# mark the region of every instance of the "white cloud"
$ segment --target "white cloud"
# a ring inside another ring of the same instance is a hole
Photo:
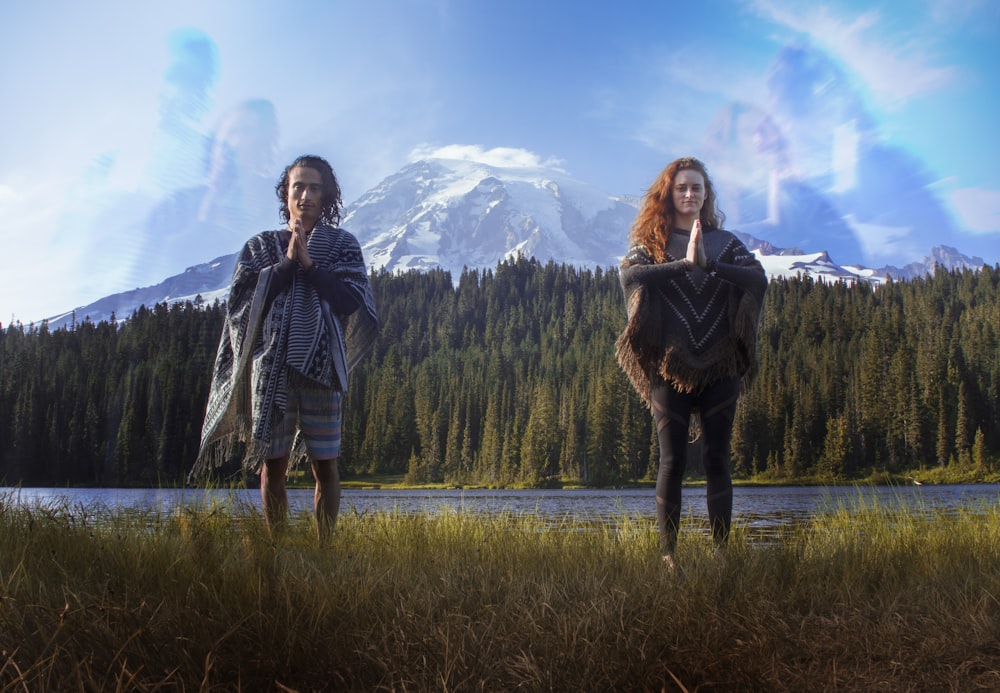
[[[812,42],[828,51],[857,74],[867,86],[872,98],[886,108],[892,109],[900,107],[913,99],[936,91],[956,80],[959,72],[953,67],[932,64],[932,48],[924,34],[911,30],[904,37],[897,35],[886,25],[880,13],[871,11],[846,19],[835,16],[828,7],[808,3],[794,9],[785,8],[770,0],[751,0],[752,6],[768,19],[809,37]]]
[[[1000,233],[1000,190],[992,190],[974,187],[957,189],[950,194],[950,200],[957,215],[970,232],[981,234],[993,234]]]
[[[537,168],[541,167],[558,168],[562,162],[555,158],[542,159],[538,154],[521,148],[501,147],[486,149],[479,145],[459,145],[455,144],[437,147],[429,145],[420,145],[412,150],[410,156],[410,162],[422,159],[433,158],[469,161],[497,167],[510,168]]]
[[[65,182],[53,176],[48,179],[50,186],[37,185],[33,188],[14,184],[0,184],[0,239],[6,248],[13,248],[17,238],[31,238],[33,244],[46,243],[61,210],[61,200],[54,196],[51,189],[64,189]]]

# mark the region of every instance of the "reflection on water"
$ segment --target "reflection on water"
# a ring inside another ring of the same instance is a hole
[[[385,511],[432,514],[445,512],[532,514],[554,525],[569,520],[615,524],[620,519],[655,522],[653,489],[597,490],[507,490],[459,489],[435,490],[346,489],[343,494],[342,514],[367,514]],[[1000,501],[1000,486],[993,484],[976,485],[872,487],[739,487],[734,490],[734,525],[745,529],[752,538],[765,538],[820,513],[859,504],[884,508],[907,507],[916,512],[946,512],[993,507]],[[0,488],[0,505],[7,503],[49,507],[84,507],[91,511],[128,509],[170,511],[179,506],[206,507],[222,501],[239,512],[256,512],[259,506],[259,490],[15,488]],[[703,487],[684,488],[685,529],[707,530],[707,522]],[[289,489],[289,504],[291,513],[307,512],[312,508],[312,489]]]

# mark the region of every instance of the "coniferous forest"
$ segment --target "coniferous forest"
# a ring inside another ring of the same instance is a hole
[[[344,403],[344,437],[341,466],[346,478],[362,475],[404,475],[408,482],[500,486],[542,486],[562,482],[606,486],[656,478],[657,452],[650,417],[614,359],[614,342],[626,319],[617,270],[588,270],[522,259],[485,271],[465,271],[456,283],[448,272],[373,274],[372,282],[383,330],[372,354],[354,372]],[[780,480],[865,478],[960,465],[982,479],[1000,470],[1000,267],[975,272],[938,270],[932,277],[877,286],[820,283],[808,277],[771,280],[760,327],[759,377],[739,405],[733,440],[733,469],[735,477]],[[10,324],[0,332],[0,485],[169,486],[183,484],[196,454],[224,306],[187,304],[139,309],[123,321],[94,324],[85,317],[66,330]],[[239,474],[237,459],[224,472]],[[688,473],[699,472],[695,453]]]

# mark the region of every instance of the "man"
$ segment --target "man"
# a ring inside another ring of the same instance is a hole
[[[378,332],[378,322],[362,252],[356,238],[339,227],[342,194],[334,172],[326,160],[312,155],[299,157],[285,169],[276,187],[281,217],[287,229],[261,232],[245,243],[234,271],[226,319],[214,367],[213,380],[202,431],[202,445],[193,475],[225,460],[235,442],[247,443],[244,466],[259,475],[265,521],[272,532],[284,524],[288,506],[285,478],[292,453],[305,447],[315,479],[315,508],[319,538],[323,540],[333,531],[339,510],[340,486],[337,458],[340,450],[342,392],[347,389],[349,371],[370,349]]]

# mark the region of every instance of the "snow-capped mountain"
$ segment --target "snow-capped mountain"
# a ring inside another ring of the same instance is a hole
[[[206,306],[212,304],[216,299],[223,301],[227,300],[237,252],[186,269],[183,273],[172,276],[157,284],[110,295],[92,303],[47,319],[50,329],[68,326],[88,319],[95,323],[112,319],[123,320],[142,305],[150,307],[160,303],[174,304],[180,302],[201,300]]]
[[[463,269],[493,269],[502,260],[518,254],[587,268],[616,266],[625,249],[628,233],[640,200],[607,194],[575,179],[556,167],[539,166],[498,166],[457,159],[428,158],[411,164],[381,183],[345,209],[342,225],[357,236],[370,266],[392,272],[438,268],[450,271],[456,282]],[[822,280],[878,283],[890,275],[897,279],[908,279],[928,273],[938,264],[949,269],[983,266],[983,259],[966,257],[953,248],[935,247],[922,263],[877,269],[851,264],[838,264],[826,251],[806,253],[796,248],[781,248],[737,229],[736,233],[760,259],[770,277],[791,277],[808,274]],[[207,304],[226,298],[237,253],[194,266],[155,285],[112,295],[48,320],[51,330],[90,318],[93,322],[129,316],[138,306],[193,301],[199,296]]]
[[[557,168],[537,166],[496,166],[467,160],[434,158],[416,161],[382,182],[346,209],[342,225],[356,235],[370,265],[392,271],[445,268],[458,275],[464,266],[473,269],[492,268],[503,258],[521,255],[581,266],[612,265],[623,251],[627,231],[637,211],[634,202],[610,195],[574,179]]]
[[[394,272],[442,267],[458,278],[463,268],[493,268],[499,260],[521,254],[546,261],[589,267],[617,265],[626,247],[628,232],[642,200],[633,196],[614,196],[576,180],[557,168],[534,165],[493,165],[460,159],[432,158],[412,163],[374,188],[345,210],[344,226],[357,236],[369,265]],[[859,264],[838,264],[827,251],[805,252],[797,248],[782,248],[748,233],[736,232],[750,249],[756,253],[770,276],[812,275],[827,281],[882,281],[890,275],[897,279],[910,279],[932,272],[938,264],[948,269],[983,266],[983,259],[966,257],[953,248],[938,246],[921,262],[871,269]],[[790,206],[821,208],[827,213],[813,220],[827,230],[845,223],[814,189],[802,186],[785,190]],[[750,224],[751,229],[766,232],[770,227],[765,224]]]

